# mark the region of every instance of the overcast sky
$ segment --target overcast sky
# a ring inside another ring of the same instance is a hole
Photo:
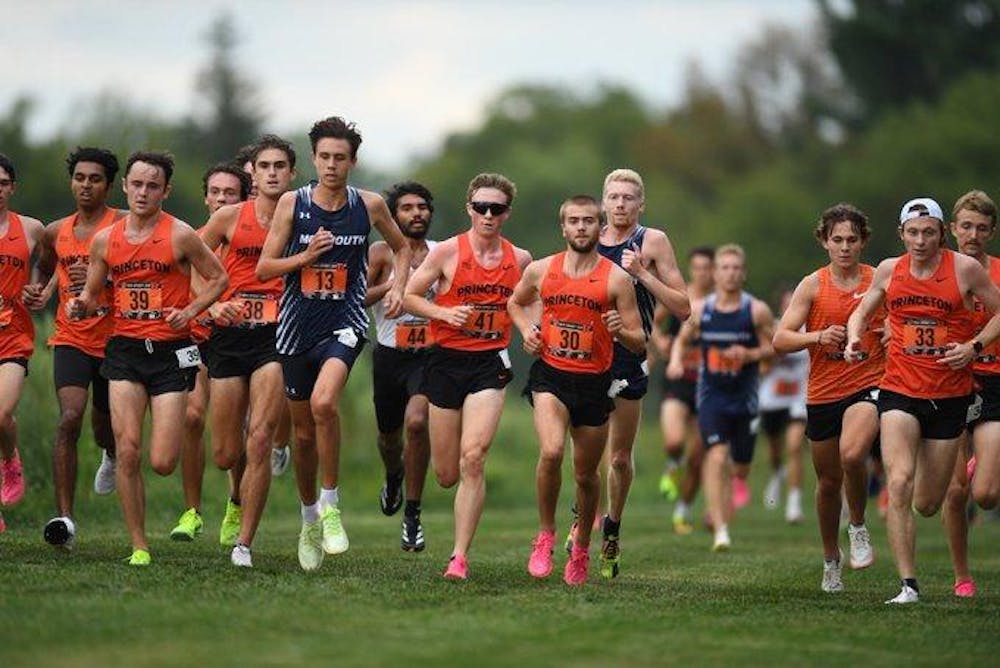
[[[336,113],[356,122],[364,137],[361,159],[377,167],[404,167],[408,158],[433,150],[449,131],[474,128],[489,100],[510,83],[555,83],[586,91],[600,81],[625,84],[653,105],[663,106],[679,99],[688,64],[697,59],[712,80],[724,80],[740,45],[753,38],[767,22],[806,27],[816,13],[812,0],[661,0],[657,2],[525,1],[488,2],[371,0],[354,2],[175,0],[160,3],[95,0],[85,2],[0,0],[5,10],[2,34],[6,59],[3,110],[16,93],[28,93],[39,103],[29,131],[38,138],[72,124],[74,104],[100,90],[126,91],[134,103],[168,117],[185,115],[198,107],[195,74],[208,58],[204,30],[218,14],[231,10],[240,40],[237,53],[243,68],[258,84],[270,131],[305,131],[314,120]]]

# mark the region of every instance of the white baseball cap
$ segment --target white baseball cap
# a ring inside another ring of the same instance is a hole
[[[901,209],[900,214],[900,225],[904,224],[908,220],[926,216],[937,219],[944,223],[944,216],[940,205],[933,199],[924,197],[912,199],[905,203]]]

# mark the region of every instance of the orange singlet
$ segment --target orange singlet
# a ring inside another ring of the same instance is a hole
[[[164,320],[165,309],[170,308],[182,309],[190,303],[190,276],[181,272],[175,262],[172,244],[173,216],[161,212],[150,237],[138,245],[130,243],[125,236],[126,218],[115,223],[111,229],[106,255],[114,290],[114,324],[113,335],[157,341],[171,341],[189,338],[189,326],[179,330],[172,329]]]
[[[219,301],[239,300],[243,303],[238,327],[250,328],[276,324],[280,299],[283,289],[283,278],[277,277],[263,282],[256,278],[256,267],[268,230],[261,225],[256,216],[253,200],[242,204],[223,264],[231,283]]]
[[[431,321],[432,338],[443,348],[467,351],[483,351],[498,350],[508,347],[511,335],[512,323],[506,309],[506,303],[521,276],[521,270],[517,262],[513,245],[505,239],[501,239],[503,251],[502,258],[496,267],[489,269],[483,267],[476,261],[467,233],[458,236],[458,258],[454,276],[448,290],[436,296],[435,303],[446,308],[464,304],[472,305],[474,309],[463,327],[457,328],[438,320]]]
[[[613,338],[601,318],[601,314],[609,309],[608,278],[614,263],[601,256],[595,269],[589,274],[578,278],[567,277],[563,269],[566,251],[553,256],[543,278],[539,290],[543,306],[541,328],[542,349],[541,358],[546,364],[565,372],[598,374],[608,370],[612,364]]]
[[[938,362],[949,343],[964,343],[973,336],[972,313],[964,305],[955,270],[955,252],[942,248],[940,263],[934,274],[926,279],[918,279],[910,273],[910,254],[902,255],[896,264],[886,292],[886,306],[890,316],[891,339],[881,388],[917,398],[934,399],[964,396],[972,393],[973,381],[970,367],[954,370]]]
[[[59,296],[54,332],[47,342],[49,346],[62,345],[71,346],[94,357],[104,358],[106,344],[113,327],[111,312],[112,291],[109,285],[97,298],[97,311],[92,315],[71,321],[65,312],[65,305],[68,300],[76,297],[82,292],[83,284],[72,284],[68,267],[79,262],[90,265],[90,245],[94,235],[113,224],[119,211],[110,207],[105,216],[95,225],[91,234],[86,239],[78,239],[74,231],[80,215],[74,214],[61,220],[55,244],[55,251],[57,258],[56,272]]]
[[[25,358],[31,357],[34,347],[34,327],[29,313],[22,300],[22,290],[29,280],[30,274],[30,254],[28,248],[28,243],[20,217],[12,211],[8,211],[8,229],[6,234],[0,238],[0,359]]]
[[[1000,375],[1000,338],[983,350],[977,357],[973,364],[972,369],[975,374],[992,375]],[[982,304],[978,299],[974,299],[974,306],[973,321],[975,333],[979,333],[992,316],[986,313]],[[1000,259],[988,255],[990,280],[996,285],[1000,285]]]
[[[868,330],[862,338],[861,350],[867,355],[861,363],[847,363],[844,359],[844,345],[811,346],[807,399],[807,404],[820,404],[838,401],[864,389],[877,386],[883,374],[885,361],[885,356],[879,333],[872,330],[882,329],[886,311],[881,307],[868,321]],[[816,271],[818,289],[806,321],[806,331],[811,332],[825,329],[833,325],[846,325],[848,319],[870,286],[874,272],[873,267],[863,264],[859,266],[860,281],[854,290],[844,290],[836,287],[828,265]]]

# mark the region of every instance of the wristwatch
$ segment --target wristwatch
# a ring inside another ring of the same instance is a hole
[[[984,348],[984,344],[978,339],[973,339],[972,344],[973,350],[976,355],[980,354]]]

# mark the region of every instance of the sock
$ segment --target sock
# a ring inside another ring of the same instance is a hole
[[[688,505],[684,500],[680,500],[675,504],[674,515],[674,519],[682,519],[687,520],[688,514]]]
[[[790,488],[788,494],[788,505],[790,506],[794,505],[797,506],[801,506],[801,490],[797,488]]]
[[[603,536],[618,536],[620,529],[620,520],[616,522],[611,520],[609,516],[605,515],[603,522]]]
[[[404,515],[407,517],[419,517],[421,510],[421,503],[419,499],[415,500],[405,500]]]
[[[331,489],[321,488],[320,492],[319,503],[324,506],[333,507],[337,507],[339,500],[338,488],[335,487]]]
[[[681,465],[681,456],[679,455],[670,454],[667,458],[666,468],[668,472],[672,471],[677,468]]]
[[[318,502],[311,505],[301,504],[301,513],[303,521],[311,523],[318,521],[319,517]]]
[[[917,580],[914,578],[904,578],[902,581],[904,586],[908,586],[918,593],[919,593],[919,589],[917,584]]]

